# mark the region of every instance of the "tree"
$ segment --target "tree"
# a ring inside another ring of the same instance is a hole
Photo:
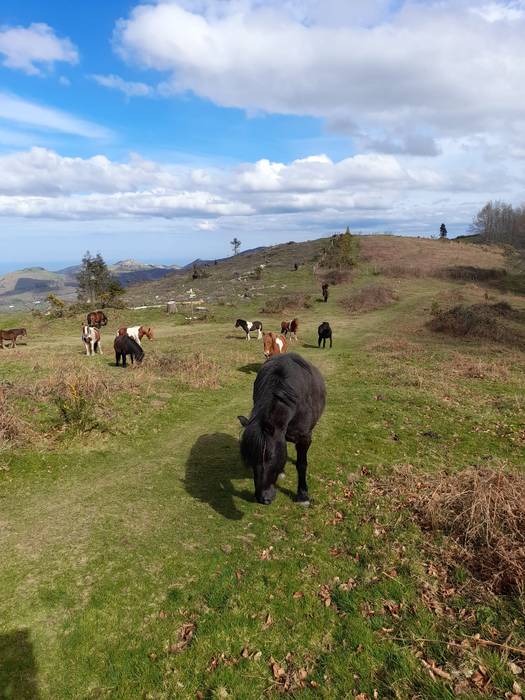
[[[234,238],[230,243],[233,249],[234,255],[237,255],[239,251],[241,245],[241,241],[236,237],[234,237]]]
[[[445,223],[442,223],[440,227],[439,234],[440,239],[444,239],[447,238],[447,229]]]
[[[77,295],[79,301],[95,304],[99,303],[103,306],[112,305],[125,291],[119,280],[111,274],[100,253],[93,257],[88,250],[82,259],[81,268],[77,275],[78,288]]]

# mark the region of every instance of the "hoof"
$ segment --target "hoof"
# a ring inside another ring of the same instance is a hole
[[[297,493],[296,501],[299,505],[304,506],[308,506],[310,505],[310,501],[308,493],[299,493],[298,495]]]
[[[298,505],[305,507],[311,506],[310,505],[310,500],[308,499],[306,500],[298,500],[296,501]]]
[[[285,479],[286,477],[286,475],[284,471],[283,471],[279,473],[277,479],[280,481]]]

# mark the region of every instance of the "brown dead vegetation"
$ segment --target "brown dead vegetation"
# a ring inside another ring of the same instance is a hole
[[[465,565],[477,579],[486,583],[494,592],[501,593],[514,591],[523,594],[525,589],[525,476],[502,468],[472,467],[453,474],[416,474],[412,468],[404,467],[395,470],[385,490],[390,497],[409,507],[422,528],[442,532],[449,536],[450,542],[445,552],[452,564]]]
[[[443,241],[420,238],[377,236],[364,236],[360,238],[361,259],[372,264],[377,272],[392,277],[421,277],[446,275],[443,270],[457,266],[502,270],[505,266],[505,254],[503,248],[492,246],[480,246],[453,241]]]
[[[352,291],[339,302],[346,310],[352,313],[368,312],[382,308],[392,303],[399,298],[392,288],[381,285],[373,284],[369,284]]]
[[[9,400],[5,390],[0,387],[0,449],[3,447],[23,444],[32,437],[33,431],[28,423],[18,416],[16,409]]]
[[[508,321],[520,321],[523,313],[514,309],[505,301],[492,304],[485,303],[469,305],[459,305],[447,310],[434,309],[432,320],[427,322],[427,327],[434,332],[442,333],[457,337],[468,337],[484,339],[514,345],[523,343],[523,334],[516,328],[508,323]]]
[[[285,310],[294,310],[306,308],[311,308],[312,304],[311,295],[300,292],[297,292],[267,299],[260,313],[267,313],[269,314],[280,313]]]
[[[217,389],[220,385],[219,380],[219,366],[215,361],[205,358],[203,353],[196,353],[191,356],[181,358],[171,353],[158,354],[152,351],[147,358],[147,365],[144,369],[164,376],[168,375],[176,379],[177,382],[184,386],[195,388]]]

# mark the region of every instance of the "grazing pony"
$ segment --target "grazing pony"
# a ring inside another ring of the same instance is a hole
[[[276,334],[271,332],[263,333],[263,351],[266,358],[268,359],[274,355],[285,353],[287,350],[287,342],[285,336]]]
[[[82,327],[82,340],[84,344],[87,356],[91,356],[95,354],[98,350],[100,354],[102,354],[101,341],[101,335],[98,329],[84,324]]]
[[[322,286],[322,293],[323,299],[325,303],[328,301],[328,287],[329,287],[328,283],[323,283]]]
[[[153,332],[151,327],[145,328],[147,327],[140,325],[142,326],[126,327],[120,327],[117,332],[116,336],[124,336],[126,335],[132,338],[142,347],[140,341],[145,335],[149,340],[153,340]]]
[[[88,312],[86,321],[88,326],[91,326],[99,329],[103,326],[107,325],[108,320],[105,314],[100,310]]]
[[[16,328],[18,329],[0,330],[0,348],[4,349],[3,348],[3,340],[11,341],[11,346],[13,349],[16,345],[16,341],[19,336],[26,336],[27,332],[25,328]]]
[[[290,333],[290,338],[293,342],[293,340],[298,340],[297,336],[297,332],[299,325],[299,320],[296,318],[290,321],[281,321],[281,333],[287,336],[288,332]]]
[[[262,336],[262,332],[263,328],[262,322],[258,321],[251,322],[241,319],[237,319],[235,326],[235,328],[241,327],[244,331],[246,335],[246,340],[250,341],[250,333],[253,331],[257,331],[257,339],[260,340]]]
[[[298,479],[297,502],[304,505],[310,504],[306,478],[307,466],[307,456],[313,430],[324,409],[326,392],[324,381],[319,371],[298,354],[291,353],[286,355],[276,356],[262,366],[257,375],[253,391],[253,407],[250,418],[237,416],[244,429],[240,444],[241,455],[245,464],[253,469],[255,493],[258,502],[269,506],[276,494],[275,483],[284,469],[287,458],[287,441],[296,444],[297,457],[296,464]]]
[[[318,330],[318,347],[321,348],[321,342],[323,342],[323,350],[326,345],[326,340],[329,339],[330,341],[330,349],[332,346],[332,330],[328,322],[324,321],[323,323],[319,325]]]
[[[126,368],[126,356],[130,355],[132,365],[135,359],[140,364],[143,359],[145,354],[141,346],[131,337],[127,335],[116,335],[114,342],[114,346],[116,361],[116,366],[119,366],[120,359],[122,359],[122,366]]]

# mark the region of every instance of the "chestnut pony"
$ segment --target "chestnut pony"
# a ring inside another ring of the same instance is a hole
[[[275,355],[285,353],[287,350],[287,342],[284,335],[280,335],[270,332],[263,333],[263,348],[264,354],[267,359]]]

